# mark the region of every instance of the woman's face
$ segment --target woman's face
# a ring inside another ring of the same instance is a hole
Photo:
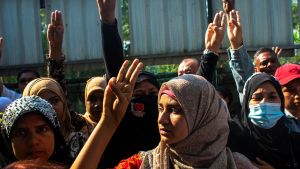
[[[98,122],[100,119],[102,111],[102,107],[104,95],[104,92],[101,90],[95,90],[89,94],[87,99],[86,106],[87,111],[92,115],[92,120],[96,122]]]
[[[135,88],[133,92],[133,97],[139,97],[151,95],[153,96],[157,96],[158,92],[158,90],[156,86],[155,86],[147,80],[140,82]]]
[[[267,102],[270,103],[280,103],[281,101],[279,96],[275,88],[272,84],[271,82],[264,82],[264,83],[260,85],[252,95],[251,99],[250,100],[249,105],[253,105]]]
[[[39,95],[39,96],[47,101],[51,104],[57,115],[58,121],[61,122],[62,122],[62,119],[64,111],[64,105],[62,101],[58,95],[53,92],[49,90],[43,90]]]
[[[16,125],[11,134],[11,143],[14,155],[19,160],[33,160],[46,161],[50,158],[54,151],[55,143],[54,134],[50,124],[46,121],[39,115],[35,113],[29,113],[24,115],[17,120]]]
[[[177,143],[181,141],[188,136],[188,125],[183,111],[181,107],[177,101],[165,94],[163,94],[160,99],[158,107],[159,112],[158,123],[159,130],[161,138],[161,142],[162,141],[168,144],[172,144]]]

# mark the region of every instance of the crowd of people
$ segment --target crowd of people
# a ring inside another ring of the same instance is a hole
[[[61,11],[52,12],[47,34],[49,46],[47,77],[40,77],[39,73],[33,70],[24,70],[17,75],[18,91],[10,90],[1,83],[0,88],[1,135],[0,142],[0,168],[63,168],[82,169],[105,168],[199,168],[222,169],[300,169],[300,65],[292,63],[281,65],[278,59],[281,49],[260,48],[255,54],[253,62],[247,51],[246,46],[243,42],[241,19],[239,12],[235,10],[232,0],[223,0],[224,11],[216,13],[213,22],[208,25],[205,38],[205,49],[201,58],[186,58],[179,64],[178,76],[160,85],[155,75],[143,70],[143,63],[136,59],[131,62],[124,60],[122,42],[119,34],[115,12],[116,0],[97,0],[98,9],[101,22],[102,40],[106,70],[106,74],[90,78],[86,84],[84,95],[86,113],[82,113],[70,109],[64,73],[64,56],[62,48],[64,29]],[[219,57],[219,51],[227,30],[230,46],[227,51],[230,67],[236,86],[242,108],[240,112],[233,112],[228,108],[233,98],[226,88],[212,86],[212,81]],[[0,37],[0,56],[4,41]]]

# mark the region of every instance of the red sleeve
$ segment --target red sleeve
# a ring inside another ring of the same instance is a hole
[[[142,159],[140,155],[141,154],[136,154],[132,156],[125,160],[123,160],[115,167],[113,168],[116,169],[139,169],[141,165],[142,161]]]

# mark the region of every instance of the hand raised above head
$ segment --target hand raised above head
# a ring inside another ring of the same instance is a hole
[[[103,21],[101,22],[104,22],[108,24],[114,24],[115,20],[115,12],[116,0],[97,0],[98,8],[99,15],[101,20]]]
[[[127,107],[131,100],[134,87],[136,81],[139,73],[142,69],[143,65],[138,59],[135,59],[127,71],[127,68],[129,63],[128,60],[125,61],[119,71],[117,78],[114,77],[109,80],[108,85],[106,88],[104,95],[103,104],[103,113],[102,115],[104,120],[106,119],[110,121],[112,125],[114,125],[118,126],[120,122],[125,114]]]
[[[241,21],[240,16],[238,11],[232,10],[229,14],[229,18],[227,32],[228,36],[231,46],[232,49],[237,49],[243,45],[243,37],[242,32]]]
[[[55,58],[59,57],[60,58],[62,54],[62,45],[63,41],[64,29],[62,17],[62,13],[60,11],[56,10],[55,11],[51,13],[51,22],[48,26],[47,36],[48,40],[49,48],[49,57]]]
[[[281,53],[282,53],[282,48],[279,48],[277,45],[276,47],[272,47],[273,52],[274,51],[278,58],[279,58]]]
[[[209,24],[206,32],[205,39],[205,48],[216,53],[218,53],[220,47],[223,39],[224,38],[226,21],[225,20],[225,16],[224,12],[221,11],[217,13],[216,14],[212,23]]]

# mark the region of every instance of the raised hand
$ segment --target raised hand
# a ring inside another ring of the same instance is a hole
[[[108,85],[106,88],[104,96],[103,105],[103,120],[109,120],[111,125],[116,125],[117,127],[125,114],[127,107],[131,100],[134,87],[136,81],[139,73],[143,66],[142,62],[141,64],[138,59],[135,59],[127,71],[126,69],[129,63],[127,60],[124,62],[118,74],[117,78],[114,77],[109,80]]]
[[[273,52],[274,51],[278,58],[279,58],[282,51],[282,49],[277,46],[276,47],[272,47]]]
[[[4,38],[0,37],[0,60],[2,58],[2,54],[3,46],[3,39]]]
[[[108,24],[114,24],[115,20],[115,12],[116,0],[97,0],[98,8],[99,15],[101,20],[103,21],[101,22],[104,22]]]
[[[229,14],[229,18],[227,32],[228,36],[231,46],[232,49],[237,49],[243,45],[243,40],[242,29],[240,19],[241,21],[240,16],[238,11],[232,10]]]
[[[61,59],[62,51],[63,36],[64,32],[64,28],[62,18],[62,13],[59,11],[55,10],[55,11],[51,13],[51,22],[48,26],[47,36],[48,40],[49,48],[49,57],[54,59],[59,60]]]
[[[125,61],[119,71],[117,78],[111,78],[105,90],[103,102],[103,112],[100,120],[93,131],[73,163],[70,169],[96,169],[98,165],[103,153],[111,138],[114,132],[120,123],[125,114],[128,105],[131,99],[135,83],[137,79],[138,75],[142,68],[143,64],[139,62],[136,58],[131,65],[127,71],[128,61]],[[92,156],[94,158],[89,158]]]
[[[213,52],[218,53],[220,47],[223,39],[224,38],[226,21],[225,20],[225,16],[224,12],[221,11],[217,13],[216,14],[214,18],[213,23],[210,23],[208,26],[205,37],[205,43],[206,49],[207,49]]]

